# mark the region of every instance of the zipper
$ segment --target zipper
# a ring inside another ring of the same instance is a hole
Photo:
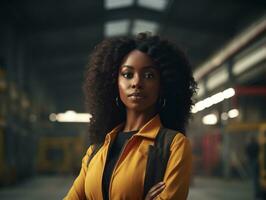
[[[113,180],[114,176],[113,178],[113,175],[116,170],[118,164],[121,158],[121,155],[125,152],[123,151],[127,148],[126,147],[131,140],[133,139],[134,135],[124,144],[118,159],[112,172],[112,173],[109,186],[109,193],[108,191],[109,195],[108,193],[109,199],[110,200],[111,200],[111,196],[110,198],[111,192],[111,187]]]

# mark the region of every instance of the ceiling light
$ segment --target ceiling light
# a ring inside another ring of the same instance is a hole
[[[91,119],[92,115],[88,113],[77,113],[74,111],[67,111],[64,113],[60,113],[56,115],[56,117],[55,118],[54,113],[52,113],[49,117],[51,121],[55,119],[59,122],[83,122],[85,123],[90,122],[90,117]]]
[[[220,69],[210,74],[209,79],[208,77],[206,85],[209,90],[212,90],[217,87],[224,83],[228,80],[229,76],[227,69],[227,68],[224,67],[226,66],[221,66],[221,68],[218,68]]]
[[[212,103],[215,104],[216,104],[224,100],[224,96],[222,92],[220,92],[216,94],[212,96],[211,95]]]
[[[234,66],[233,67],[233,74],[238,75],[241,73],[254,66],[261,61],[266,58],[266,46],[264,46],[256,50],[249,55],[242,58],[235,62]]]
[[[151,0],[138,0],[137,3],[139,6],[155,10],[160,11],[162,11],[166,9],[168,2],[168,0],[155,0],[157,1]]]
[[[115,36],[124,35],[128,34],[129,26],[129,20],[117,20],[113,21],[110,21],[105,23],[104,28],[105,36],[107,37],[111,37]]]
[[[229,111],[228,114],[229,118],[234,118],[238,116],[239,115],[239,111],[237,109],[233,109]]]
[[[49,116],[50,121],[54,122],[58,119],[56,119],[57,115],[55,113],[51,113]]]
[[[199,97],[203,96],[205,92],[205,88],[203,82],[199,82],[198,84],[198,88],[197,95]]]
[[[221,115],[221,119],[225,121],[226,120],[228,119],[228,114],[225,112],[224,111]]]
[[[104,8],[108,10],[112,9],[121,8],[132,6],[134,2],[134,0],[105,0],[104,3]]]
[[[196,113],[205,109],[206,108],[211,107],[213,105],[223,101],[225,99],[227,99],[235,95],[235,90],[232,88],[228,88],[222,92],[216,93],[218,94],[213,95],[210,97],[205,98],[205,99],[200,101],[196,103],[195,104],[192,108],[192,113]]]
[[[196,81],[198,81],[201,79],[212,70],[226,61],[231,56],[238,51],[255,38],[261,33],[265,30],[266,19],[265,14],[261,19],[257,21],[248,28],[246,30],[236,37],[229,43],[224,47],[220,49],[218,53],[216,53],[213,57],[209,59],[197,68],[198,69],[193,72]]]
[[[191,110],[192,114],[193,112],[194,114],[198,112],[198,111],[195,105],[193,105]]]
[[[132,34],[135,35],[136,35],[141,32],[148,32],[146,31],[153,33],[153,34],[157,32],[158,28],[158,23],[145,20],[135,20],[133,24]]]
[[[202,118],[202,123],[206,125],[215,125],[217,122],[218,121],[216,115],[214,114],[209,114],[205,116]]]
[[[223,94],[224,98],[226,99],[230,98],[235,95],[235,90],[233,88],[229,88],[225,90],[224,89]]]

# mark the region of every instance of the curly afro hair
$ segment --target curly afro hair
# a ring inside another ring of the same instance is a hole
[[[119,96],[117,83],[119,68],[123,58],[130,52],[136,49],[150,56],[154,62],[160,73],[161,79],[161,87],[163,92],[163,96],[166,100],[166,104],[164,108],[158,111],[163,125],[168,128],[180,131],[184,134],[186,124],[187,124],[193,102],[192,98],[196,91],[196,83],[193,77],[191,66],[183,52],[173,43],[165,39],[162,39],[158,36],[152,36],[149,32],[140,33],[135,37],[121,37],[106,39],[96,46],[90,57],[88,65],[85,74],[85,80],[83,88],[85,95],[86,110],[94,116],[89,124],[88,133],[90,143],[102,143],[107,133],[120,123],[124,121],[126,117],[124,109],[117,107],[115,98]]]

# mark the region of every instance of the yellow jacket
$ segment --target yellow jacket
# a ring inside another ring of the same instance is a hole
[[[153,144],[160,127],[162,126],[159,115],[156,115],[140,129],[138,133],[134,134],[127,142],[117,162],[112,175],[109,190],[109,200],[138,200],[142,199],[143,193],[145,173],[148,153],[148,146]],[[172,200],[184,200],[187,198],[191,171],[192,158],[191,147],[188,139],[181,134],[177,134],[174,139],[170,147],[170,155],[163,181],[165,182],[166,186],[157,199]],[[89,147],[85,156],[83,157],[81,170],[79,175],[74,182],[70,190],[64,200],[102,200],[102,181],[104,168],[108,149],[110,142],[114,139],[116,134],[121,130],[123,125],[122,123],[107,134],[103,145],[95,156],[91,160],[87,169],[87,164],[88,158],[92,152],[92,146]]]

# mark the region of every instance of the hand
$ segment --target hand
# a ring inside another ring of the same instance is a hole
[[[145,198],[145,200],[155,200],[158,195],[162,192],[165,187],[165,183],[164,182],[160,182],[158,183],[151,188]]]

